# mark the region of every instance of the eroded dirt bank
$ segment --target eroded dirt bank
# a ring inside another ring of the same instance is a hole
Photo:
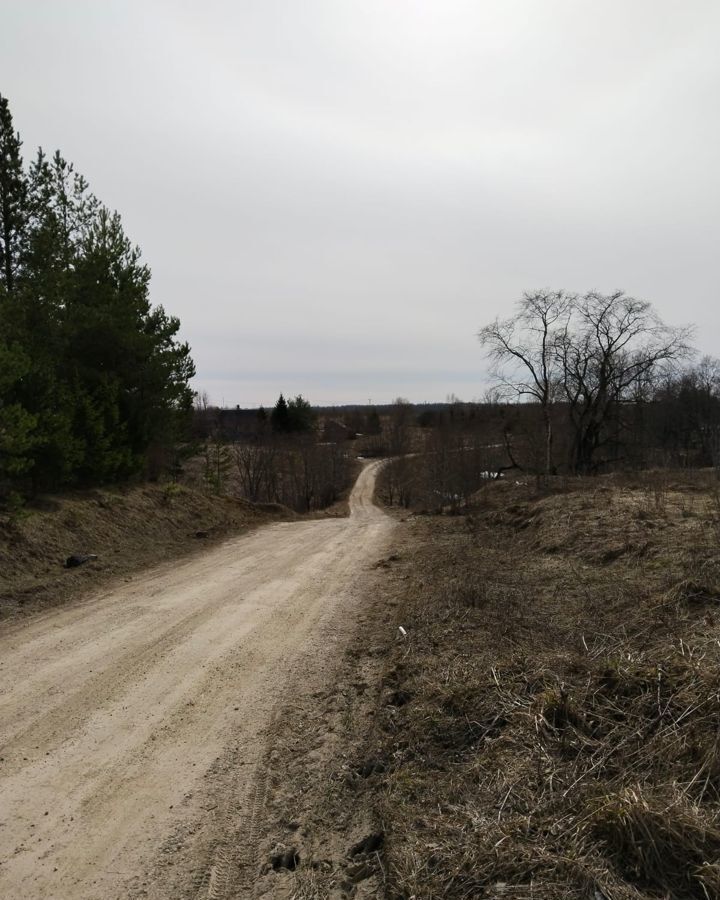
[[[40,609],[61,605],[86,593],[107,586],[120,577],[134,576],[146,567],[206,550],[209,545],[274,521],[294,519],[296,515],[286,508],[254,504],[226,497],[210,495],[191,487],[168,483],[119,488],[87,490],[43,499],[14,514],[0,513],[0,620],[34,614]],[[78,568],[65,569],[62,563],[73,554],[93,554],[98,558]]]
[[[261,819],[272,751],[268,743],[276,715],[287,707],[297,685],[328,685],[335,650],[351,632],[349,625],[376,560],[387,547],[396,524],[372,504],[377,463],[364,468],[351,496],[351,518],[278,524],[227,542],[199,557],[159,567],[128,584],[7,630],[0,639],[0,896],[14,898],[207,897],[240,896],[257,878]]]

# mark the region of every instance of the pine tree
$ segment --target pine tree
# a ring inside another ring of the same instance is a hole
[[[9,479],[31,479],[34,488],[56,486],[75,481],[89,483],[122,478],[164,458],[171,460],[190,415],[193,393],[188,384],[195,372],[188,345],[178,339],[180,321],[149,301],[150,271],[124,233],[119,215],[104,208],[89,190],[86,180],[57,151],[50,159],[40,149],[26,176],[23,172],[19,136],[14,133],[7,101],[0,96],[0,457],[0,480],[6,490]]]
[[[175,426],[190,414],[192,395],[188,382],[195,372],[187,343],[178,343],[176,337],[180,324],[177,318],[168,316],[161,306],[152,308],[149,299],[150,271],[140,260],[140,252],[125,236],[119,215],[101,207],[83,240],[77,266],[77,291],[68,305],[70,354],[78,381],[94,400],[96,408],[105,407],[106,432],[116,435],[115,449],[125,448],[129,455],[117,456],[118,474],[138,468],[150,446],[159,443],[172,443],[177,436]],[[125,424],[123,430],[117,430],[116,420]]]
[[[34,440],[33,434],[36,424],[36,419],[24,409],[22,405],[12,400],[13,389],[30,369],[30,361],[24,353],[16,347],[9,347],[0,337],[0,491],[3,486],[2,482],[8,477],[21,475],[31,469],[33,464],[31,452]]]
[[[287,403],[282,393],[281,393],[276,404],[271,413],[271,424],[273,432],[278,433],[287,433],[289,430],[289,415]]]
[[[12,118],[7,99],[0,94],[0,284],[8,295],[14,291],[27,222],[27,186],[22,164],[20,136],[14,131]]]
[[[311,432],[315,423],[315,417],[309,402],[300,395],[298,395],[288,403],[288,431],[295,432]]]
[[[88,192],[86,183],[57,151],[50,161],[40,148],[30,168],[28,183],[28,226],[21,278],[13,301],[20,340],[33,361],[32,369],[21,385],[20,400],[36,419],[33,479],[35,488],[60,484],[82,477],[87,470],[84,462],[88,441],[98,430],[89,423],[96,420],[89,409],[83,384],[78,376],[72,354],[69,315],[78,286],[77,269],[83,235],[97,209],[97,200]]]
[[[20,136],[15,132],[7,99],[0,94],[0,492],[4,487],[5,479],[28,472],[33,466],[32,451],[36,419],[20,401],[21,388],[32,368],[31,358],[23,348],[17,318],[15,294],[27,226],[27,186],[22,164]]]

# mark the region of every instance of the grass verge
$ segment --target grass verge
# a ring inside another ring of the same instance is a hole
[[[716,618],[720,609],[720,560],[713,486],[593,483],[538,497],[526,485],[489,486],[472,516],[418,520],[404,613],[408,639],[392,652],[391,678],[406,700],[398,709],[387,708],[382,725],[387,770],[382,785],[382,815],[385,831],[386,897],[592,898],[596,900],[720,896],[720,691],[720,648]]]

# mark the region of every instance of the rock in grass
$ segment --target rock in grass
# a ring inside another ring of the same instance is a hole
[[[74,554],[66,558],[64,565],[65,568],[72,568],[80,566],[86,563],[97,559],[97,555],[93,554]]]

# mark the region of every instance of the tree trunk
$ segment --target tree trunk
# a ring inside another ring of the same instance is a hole
[[[549,478],[552,473],[552,455],[553,433],[551,416],[549,408],[546,405],[543,409],[545,428],[545,434],[546,438],[545,445],[545,467],[544,478],[546,486],[549,482]]]

